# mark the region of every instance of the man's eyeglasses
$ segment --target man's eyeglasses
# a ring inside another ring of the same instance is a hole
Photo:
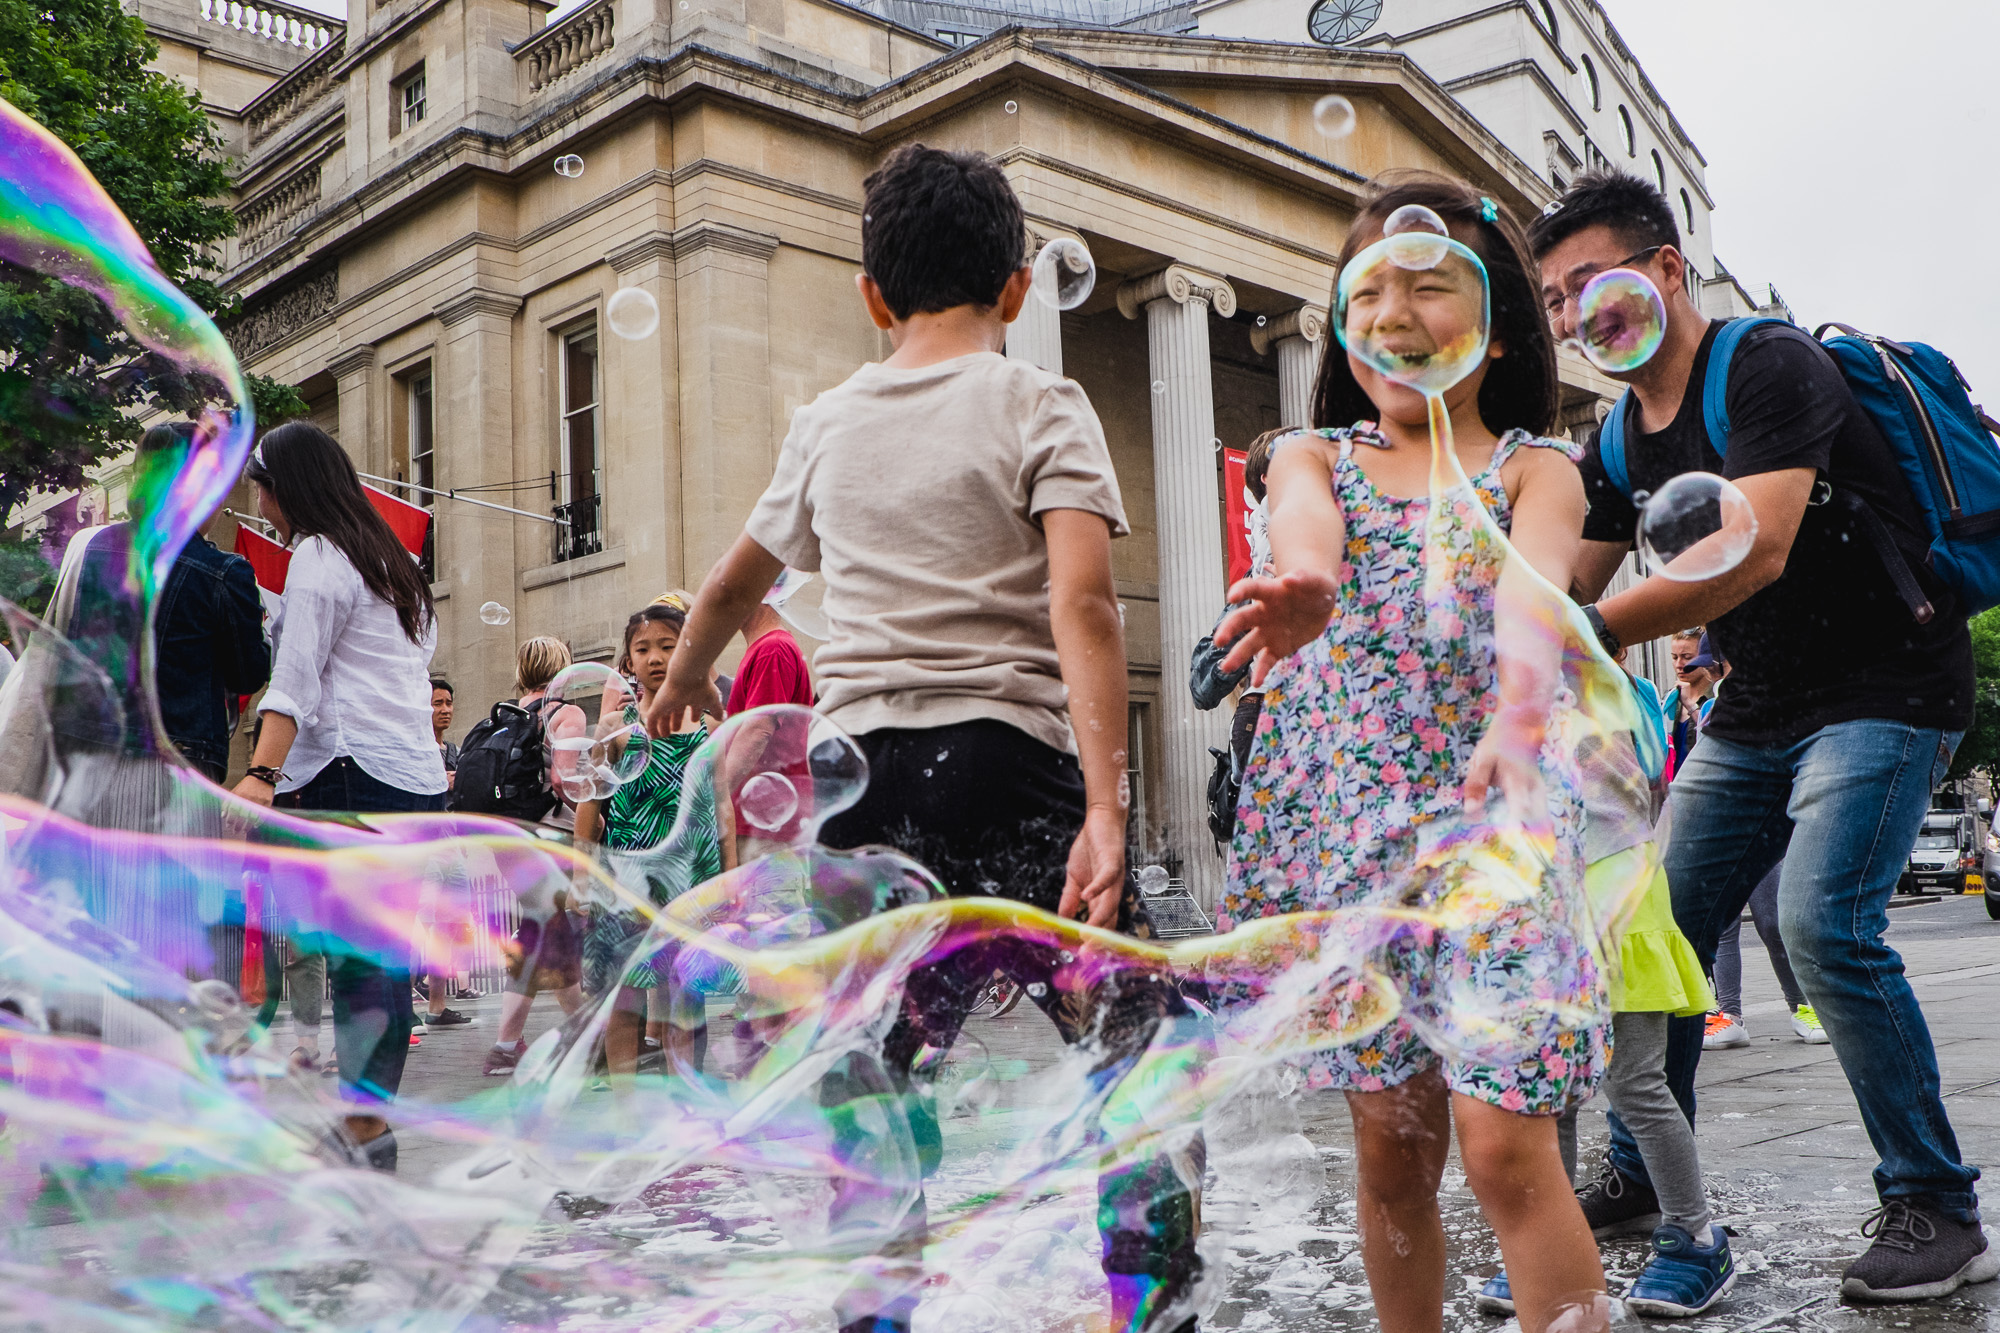
[[[1629,268],[1646,261],[1665,247],[1665,242],[1648,247],[1636,252],[1617,262],[1595,270],[1583,276],[1574,289],[1566,289],[1559,295],[1550,297],[1544,304],[1551,321],[1558,319],[1567,305],[1578,300],[1584,287],[1602,273],[1614,269]]]

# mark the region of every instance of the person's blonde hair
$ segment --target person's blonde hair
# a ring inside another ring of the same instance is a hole
[[[544,688],[562,671],[573,663],[569,646],[561,640],[550,636],[540,636],[523,641],[517,652],[516,692],[522,696]]]

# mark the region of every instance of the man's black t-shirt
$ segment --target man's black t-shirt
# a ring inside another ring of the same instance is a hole
[[[1749,745],[1787,745],[1835,723],[1873,717],[1956,731],[1970,724],[1973,676],[1970,640],[1958,603],[1922,563],[1928,544],[1919,512],[1885,440],[1854,399],[1828,354],[1808,335],[1787,325],[1767,324],[1745,334],[1730,366],[1726,400],[1731,427],[1726,459],[1718,459],[1702,421],[1702,388],[1717,325],[1712,324],[1697,354],[1681,408],[1666,430],[1646,435],[1628,418],[1625,455],[1633,490],[1650,493],[1681,472],[1718,471],[1732,479],[1804,466],[1868,503],[1894,534],[1938,613],[1928,625],[1918,625],[1894,590],[1877,551],[1836,505],[1808,505],[1782,577],[1709,625],[1713,641],[1734,668],[1716,701],[1707,732]],[[1593,438],[1580,465],[1590,507],[1583,534],[1587,540],[1630,543],[1638,517],[1632,501],[1609,482]]]

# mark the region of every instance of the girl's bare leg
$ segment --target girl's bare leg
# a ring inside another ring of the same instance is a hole
[[[1436,1197],[1450,1146],[1450,1103],[1441,1075],[1432,1069],[1386,1091],[1346,1093],[1356,1140],[1358,1212],[1363,1260],[1384,1333],[1438,1333],[1442,1325],[1445,1273],[1445,1240]]]
[[[1586,1333],[1609,1326],[1601,1259],[1561,1162],[1556,1117],[1520,1115],[1457,1093],[1451,1098],[1467,1179],[1499,1241],[1523,1333],[1556,1329],[1564,1333]]]

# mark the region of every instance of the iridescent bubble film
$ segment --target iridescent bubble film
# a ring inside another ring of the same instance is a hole
[[[1611,269],[1591,277],[1578,298],[1578,319],[1574,345],[1592,364],[1612,374],[1634,371],[1648,362],[1659,349],[1666,332],[1666,311],[1658,290],[1645,275],[1628,269]]]
[[[1037,298],[1057,310],[1072,310],[1083,304],[1094,290],[1097,275],[1094,261],[1087,247],[1078,239],[1059,236],[1045,244],[1036,256],[1031,269],[1031,289]]]
[[[1715,578],[1737,567],[1753,548],[1759,527],[1753,507],[1737,486],[1720,476],[1703,471],[1677,474],[1653,493],[1634,496],[1641,502],[1637,542],[1649,570],[1676,581],[1699,582]]]
[[[897,850],[824,846],[821,831],[868,792],[869,765],[856,742],[810,709],[761,708],[661,745],[638,725],[638,687],[608,665],[572,666],[548,690],[551,778],[572,798],[616,802],[683,762],[672,829],[653,845],[597,848],[554,826],[465,814],[299,814],[248,803],[205,781],[160,735],[142,655],[156,578],[59,594],[46,622],[5,607],[22,658],[0,687],[0,1300],[10,1326],[101,1329],[830,1329],[859,1318],[907,1319],[916,1330],[1173,1328],[1214,1314],[1230,1282],[1233,1237],[1295,1225],[1327,1179],[1295,1109],[1304,1062],[1407,1017],[1437,1049],[1503,1058],[1602,1017],[1598,996],[1561,994],[1500,1009],[1452,988],[1412,994],[1389,964],[1401,941],[1528,912],[1568,922],[1609,971],[1624,881],[1587,900],[1551,869],[1565,834],[1511,796],[1437,820],[1407,878],[1378,903],[1264,918],[1166,945],[1129,933],[1146,901],[1174,893],[1164,868],[1131,875],[1121,932],[1091,928],[1002,896],[946,897],[926,866]],[[1454,628],[1500,659],[1511,701],[1537,709],[1538,724],[1495,740],[1549,771],[1593,763],[1630,780],[1646,747],[1625,684],[1567,602],[1523,568],[1466,483],[1440,399],[1485,348],[1485,287],[1476,256],[1447,240],[1438,263],[1410,269],[1388,252],[1343,271],[1339,330],[1348,349],[1429,398],[1435,433],[1425,579],[1496,582],[1493,624]],[[153,349],[227,390],[135,529],[133,567],[158,571],[236,480],[250,435],[241,377],[219,335],[157,272],[81,166],[10,108],[0,155],[0,255],[91,291]],[[409,987],[421,975],[472,1020],[415,1027]],[[1632,878],[1657,866],[1641,813]],[[1410,333],[1410,302],[1451,314]]]

